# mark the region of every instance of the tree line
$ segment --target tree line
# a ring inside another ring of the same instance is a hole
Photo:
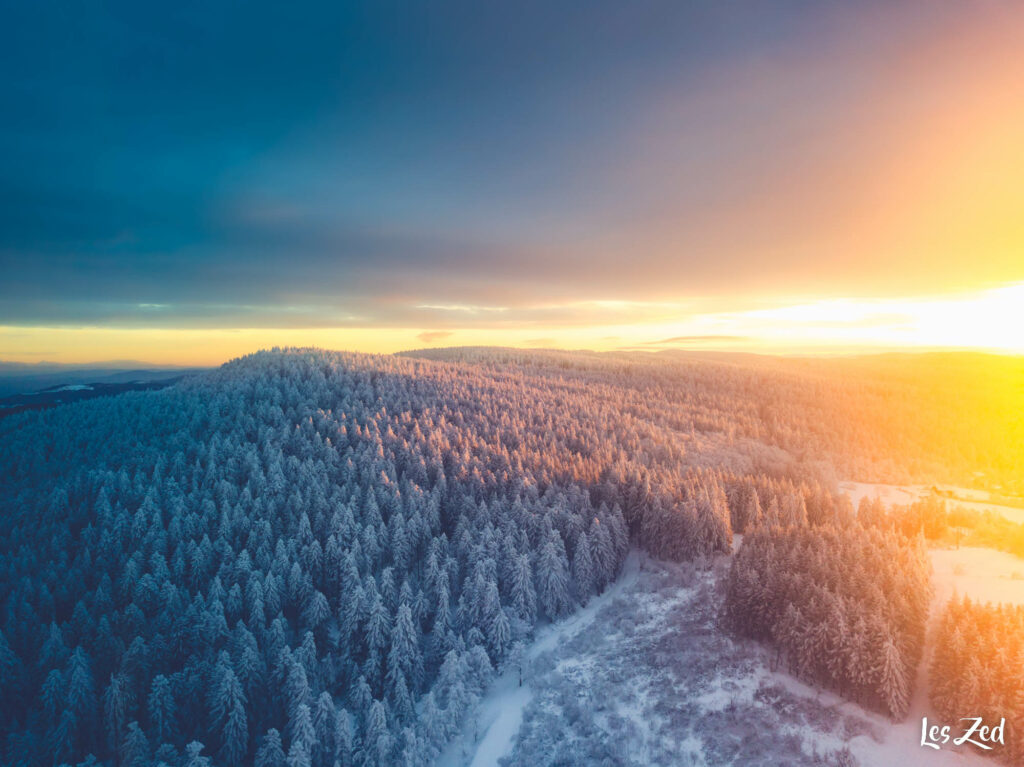
[[[747,533],[728,573],[724,606],[725,623],[739,635],[768,643],[775,649],[775,660],[803,679],[825,686],[863,705],[882,711],[897,719],[905,715],[913,689],[915,673],[921,655],[930,596],[930,565],[921,541],[865,524],[850,516],[842,516],[824,524],[804,525],[765,524]]]
[[[935,650],[930,666],[930,700],[943,722],[961,724],[961,717],[982,717],[988,726],[996,725],[1005,718],[1004,746],[991,742],[992,754],[1011,764],[1024,766],[1024,606],[1008,604],[981,604],[964,597],[951,599],[940,618]]]

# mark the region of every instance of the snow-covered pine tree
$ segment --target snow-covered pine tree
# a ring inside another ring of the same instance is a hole
[[[552,529],[549,533],[539,555],[536,575],[538,580],[537,592],[540,604],[551,619],[560,617],[568,612],[571,604],[567,563],[563,544],[558,532]]]
[[[590,549],[591,549],[590,541],[585,531],[581,532],[577,538],[572,565],[572,571],[577,597],[581,604],[585,605],[595,590],[595,569]]]
[[[276,728],[270,728],[262,738],[255,756],[254,767],[286,767],[286,759],[280,734]]]
[[[147,708],[151,734],[156,743],[163,743],[172,739],[177,732],[176,723],[176,707],[170,683],[166,676],[160,674],[153,678],[147,702]]]
[[[891,635],[883,642],[881,663],[879,674],[879,693],[885,702],[890,714],[894,719],[899,720],[906,714],[909,704],[909,695],[910,683],[908,671],[902,653]]]
[[[535,621],[537,606],[536,594],[534,586],[534,577],[528,553],[521,553],[516,557],[513,567],[513,578],[510,590],[512,607],[518,617],[529,625]]]

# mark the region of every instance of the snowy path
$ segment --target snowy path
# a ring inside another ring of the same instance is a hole
[[[632,588],[638,580],[641,567],[642,554],[633,550],[628,555],[618,579],[608,587],[604,593],[595,597],[585,606],[563,620],[550,624],[539,631],[535,640],[528,649],[527,657],[531,659],[538,657],[542,653],[554,648],[591,623],[602,608],[611,603],[614,599]]]
[[[518,670],[510,670],[495,679],[481,699],[466,731],[452,742],[437,760],[438,767],[495,767],[499,759],[511,752],[514,740],[523,719],[523,713],[532,698],[532,692],[528,684],[518,685]],[[601,609],[637,583],[641,566],[641,554],[634,551],[628,555],[618,579],[602,594],[592,599],[587,605],[561,621],[542,627],[525,652],[526,666],[543,653],[556,648],[592,623]]]
[[[508,690],[502,687],[487,695],[489,699],[480,704],[484,713],[496,713],[496,717],[490,725],[477,746],[469,767],[492,767],[497,764],[499,759],[511,750],[513,741],[522,721],[524,710],[531,697],[530,689],[524,686]]]

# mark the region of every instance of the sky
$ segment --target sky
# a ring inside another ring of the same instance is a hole
[[[1024,6],[1010,2],[764,2],[272,3],[9,3],[0,42],[0,359],[32,362],[131,359],[206,365],[273,345],[309,345],[383,352],[426,346],[482,344],[608,349],[714,348],[786,353],[841,353],[885,349],[971,348],[1024,353],[1024,121]]]

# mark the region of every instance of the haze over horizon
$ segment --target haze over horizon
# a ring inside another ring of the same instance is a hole
[[[164,10],[124,3],[62,9],[14,6],[0,40],[0,168],[0,360],[80,362],[135,358],[155,364],[208,365],[275,344],[387,352],[427,346],[484,345],[612,349],[720,349],[792,355],[955,348],[1024,354],[1024,140],[1024,9],[1004,2],[736,4],[692,7],[671,3],[488,7],[459,3],[403,8],[323,3],[286,17],[269,2],[235,8],[183,3]]]

